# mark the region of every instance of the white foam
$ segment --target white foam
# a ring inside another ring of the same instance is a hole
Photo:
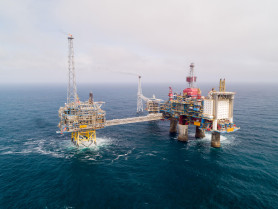
[[[84,144],[84,142],[79,145],[79,149],[84,150],[89,150],[87,149],[94,151],[98,151],[100,149],[112,144],[112,139],[110,138],[96,138],[96,144],[89,142],[85,142]],[[71,143],[71,145],[75,147],[75,145]]]
[[[9,151],[0,153],[2,155],[17,154],[27,154],[33,152],[29,150],[23,150],[21,151]]]
[[[6,151],[8,152],[2,152],[1,155],[3,155],[14,154],[14,152],[10,151]]]
[[[155,156],[157,155],[150,153],[145,154],[148,156]]]
[[[89,148],[80,146],[80,149],[78,149],[70,140],[61,140],[54,137],[53,138],[49,137],[50,138],[44,138],[40,139],[36,138],[28,138],[26,142],[23,143],[23,148],[18,150],[18,145],[15,145],[11,147],[2,150],[5,152],[0,152],[0,155],[19,154],[26,154],[33,153],[45,155],[51,155],[52,157],[59,158],[69,158],[73,156],[76,152],[71,152],[77,150],[82,150],[84,148],[94,150],[94,151],[111,144],[112,140],[109,138],[97,138],[97,145],[92,144]],[[99,154],[96,155],[99,156]]]
[[[232,135],[222,135],[221,133],[220,138],[221,147],[232,146],[236,144],[236,141],[234,136]],[[189,144],[187,145],[191,146],[195,146],[196,144],[196,142],[203,142],[208,144],[208,147],[210,147],[211,137],[212,134],[206,132],[204,138],[195,139],[193,140],[189,140]],[[195,137],[195,135],[190,134],[190,136]]]
[[[121,157],[125,157],[125,160],[127,160],[126,156],[127,156],[132,153],[132,151],[136,148],[132,148],[134,149],[128,151],[127,153],[120,155],[118,155],[113,161],[112,159],[112,163],[117,160]]]

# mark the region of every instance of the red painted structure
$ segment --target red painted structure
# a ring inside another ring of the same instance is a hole
[[[169,87],[169,94],[168,94],[170,101],[173,99],[173,94],[172,87]]]
[[[187,77],[186,80],[189,84],[190,83],[196,82],[197,78],[198,77],[195,76],[191,77]]]
[[[201,97],[201,92],[199,88],[187,88],[183,90],[183,95],[189,97],[200,99]]]

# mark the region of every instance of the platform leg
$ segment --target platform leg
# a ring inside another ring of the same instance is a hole
[[[220,143],[220,133],[218,132],[212,132],[211,141],[211,147],[218,148],[221,146]]]
[[[172,134],[177,133],[177,126],[178,120],[174,118],[170,118],[170,128],[169,132]]]
[[[90,142],[96,144],[96,131],[94,130],[84,130],[86,131],[82,131],[72,132],[71,138],[72,136],[72,141],[78,148],[80,144],[80,143],[86,146],[84,143],[85,142]]]
[[[195,138],[204,138],[205,136],[205,131],[199,128],[201,127],[197,126],[196,127]]]
[[[180,141],[187,142],[188,140],[188,125],[184,125],[178,124],[178,131],[179,129],[178,140]]]

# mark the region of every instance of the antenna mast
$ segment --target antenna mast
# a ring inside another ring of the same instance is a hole
[[[138,76],[139,80],[138,82],[138,86],[137,101],[137,113],[142,112],[143,112],[143,106],[142,95],[141,80],[141,76]]]
[[[71,34],[69,34],[68,39],[69,54],[68,55],[68,66],[69,72],[68,76],[69,76],[67,94],[67,104],[74,103],[76,103],[78,99],[77,95],[76,80],[75,74],[74,59],[73,38],[74,39]]]

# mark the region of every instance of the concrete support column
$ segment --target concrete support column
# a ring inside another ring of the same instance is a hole
[[[169,132],[172,134],[177,133],[177,126],[178,120],[175,118],[170,118],[170,128]]]
[[[178,124],[178,129],[179,133],[178,138],[179,141],[187,142],[188,140],[188,125],[184,125]]]
[[[196,127],[195,138],[204,138],[205,136],[205,131],[199,128],[201,127],[197,126]]]
[[[218,132],[212,132],[211,141],[211,147],[218,148],[221,146],[220,143],[220,133]]]

